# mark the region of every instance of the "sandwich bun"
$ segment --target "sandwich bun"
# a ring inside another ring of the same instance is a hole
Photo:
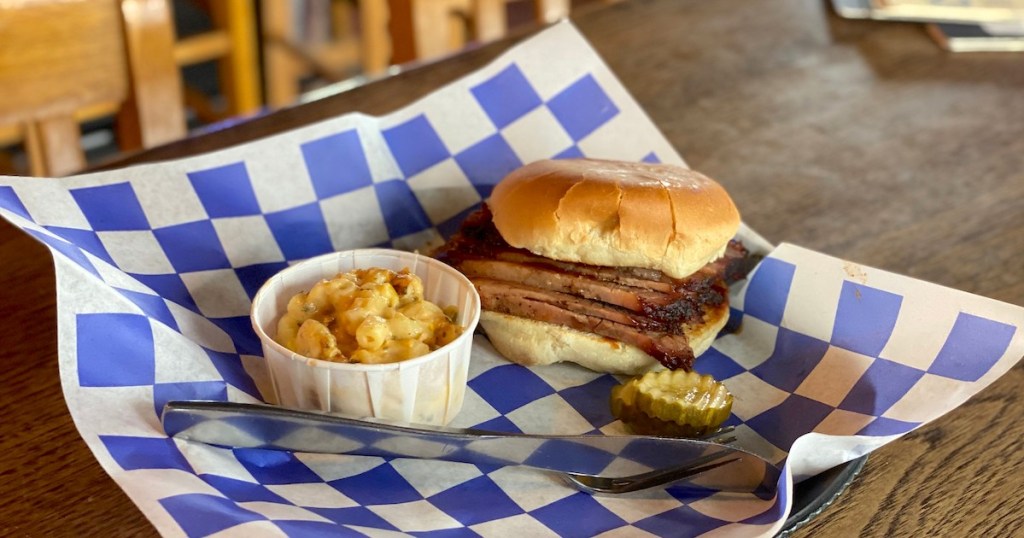
[[[613,267],[638,267],[658,270],[673,278],[684,278],[722,255],[728,242],[737,232],[740,222],[739,212],[722,186],[704,175],[680,166],[585,159],[539,161],[515,170],[496,185],[488,202],[496,229],[511,246],[526,249],[538,255],[558,260]]]
[[[595,371],[617,374],[634,375],[664,368],[656,359],[635,346],[593,334],[558,325],[486,310],[481,312],[480,325],[497,351],[511,361],[526,366],[546,365],[561,362],[572,362]],[[705,308],[704,320],[683,327],[695,357],[701,355],[711,346],[717,334],[727,323],[729,316],[729,305],[723,304]]]

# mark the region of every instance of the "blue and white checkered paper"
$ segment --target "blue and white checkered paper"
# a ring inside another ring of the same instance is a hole
[[[260,350],[247,318],[251,297],[266,278],[295,261],[333,250],[378,245],[413,248],[439,242],[514,167],[541,158],[579,156],[683,162],[576,30],[564,23],[538,35],[476,72],[393,114],[379,118],[349,115],[217,153],[97,174],[53,180],[0,178],[0,214],[53,249],[57,274],[60,367],[65,396],[77,426],[99,462],[165,536],[305,536],[334,535],[500,536],[683,535],[747,536],[774,534],[790,510],[793,481],[865,454],[957,406],[1001,375],[1024,354],[1023,309],[783,245],[773,250],[748,229],[741,234],[748,244],[771,254],[733,292],[733,333],[722,337],[695,367],[725,381],[736,397],[733,418],[744,446],[787,465],[777,498],[770,500],[673,488],[616,497],[591,496],[571,489],[553,476],[528,469],[413,460],[224,449],[167,439],[157,418],[164,402],[174,399],[258,401],[270,393]],[[465,406],[455,425],[536,433],[625,433],[610,415],[606,399],[617,379],[564,365],[530,369],[507,363],[479,336],[475,345]]]

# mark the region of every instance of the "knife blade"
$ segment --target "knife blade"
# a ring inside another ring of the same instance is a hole
[[[172,401],[165,404],[161,423],[168,436],[231,448],[250,448],[319,453],[427,459],[490,465],[518,465],[555,472],[624,477],[664,468],[684,466],[698,461],[704,464],[718,461],[733,460],[686,480],[698,487],[724,491],[771,493],[780,471],[763,458],[741,449],[708,441],[648,436],[560,435],[537,435],[394,423],[377,419],[365,419],[261,405],[226,402]]]

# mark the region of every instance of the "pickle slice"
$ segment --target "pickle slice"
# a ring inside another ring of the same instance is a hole
[[[710,376],[679,370],[665,370],[656,372],[650,372],[613,388],[611,394],[611,410],[614,416],[624,422],[637,434],[682,437],[700,437],[714,432],[730,416],[733,398],[724,385]]]

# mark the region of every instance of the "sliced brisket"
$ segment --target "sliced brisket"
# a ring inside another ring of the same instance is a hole
[[[637,316],[635,312],[604,302],[582,298],[576,295],[532,287],[528,284],[487,278],[473,278],[472,280],[481,296],[496,297],[509,300],[513,299],[548,303],[563,309],[610,321],[642,330],[653,330],[675,334],[682,334],[682,323],[677,323],[660,321],[642,316]]]
[[[481,294],[481,306],[487,310],[564,326],[577,330],[606,337],[637,347],[656,359],[669,369],[681,368],[689,370],[694,359],[692,351],[685,335],[668,334],[654,331],[646,331],[602,318],[568,310],[553,304],[514,294]]]
[[[584,275],[498,260],[466,259],[456,266],[470,278],[483,277],[521,283],[532,287],[579,295],[584,298],[602,301],[641,313],[648,307],[655,306],[667,306],[677,299],[671,295],[642,288],[633,288],[610,282],[589,278]]]
[[[489,210],[485,206],[465,219],[459,231],[438,254],[438,258],[463,272],[473,281],[480,293],[484,309],[556,324],[618,340],[637,347],[656,358],[668,368],[689,368],[694,357],[683,331],[683,325],[699,320],[708,305],[719,306],[727,300],[727,284],[743,278],[752,266],[752,261],[742,243],[730,241],[723,256],[684,279],[674,279],[654,269],[606,267],[554,260],[508,245],[494,227]]]

